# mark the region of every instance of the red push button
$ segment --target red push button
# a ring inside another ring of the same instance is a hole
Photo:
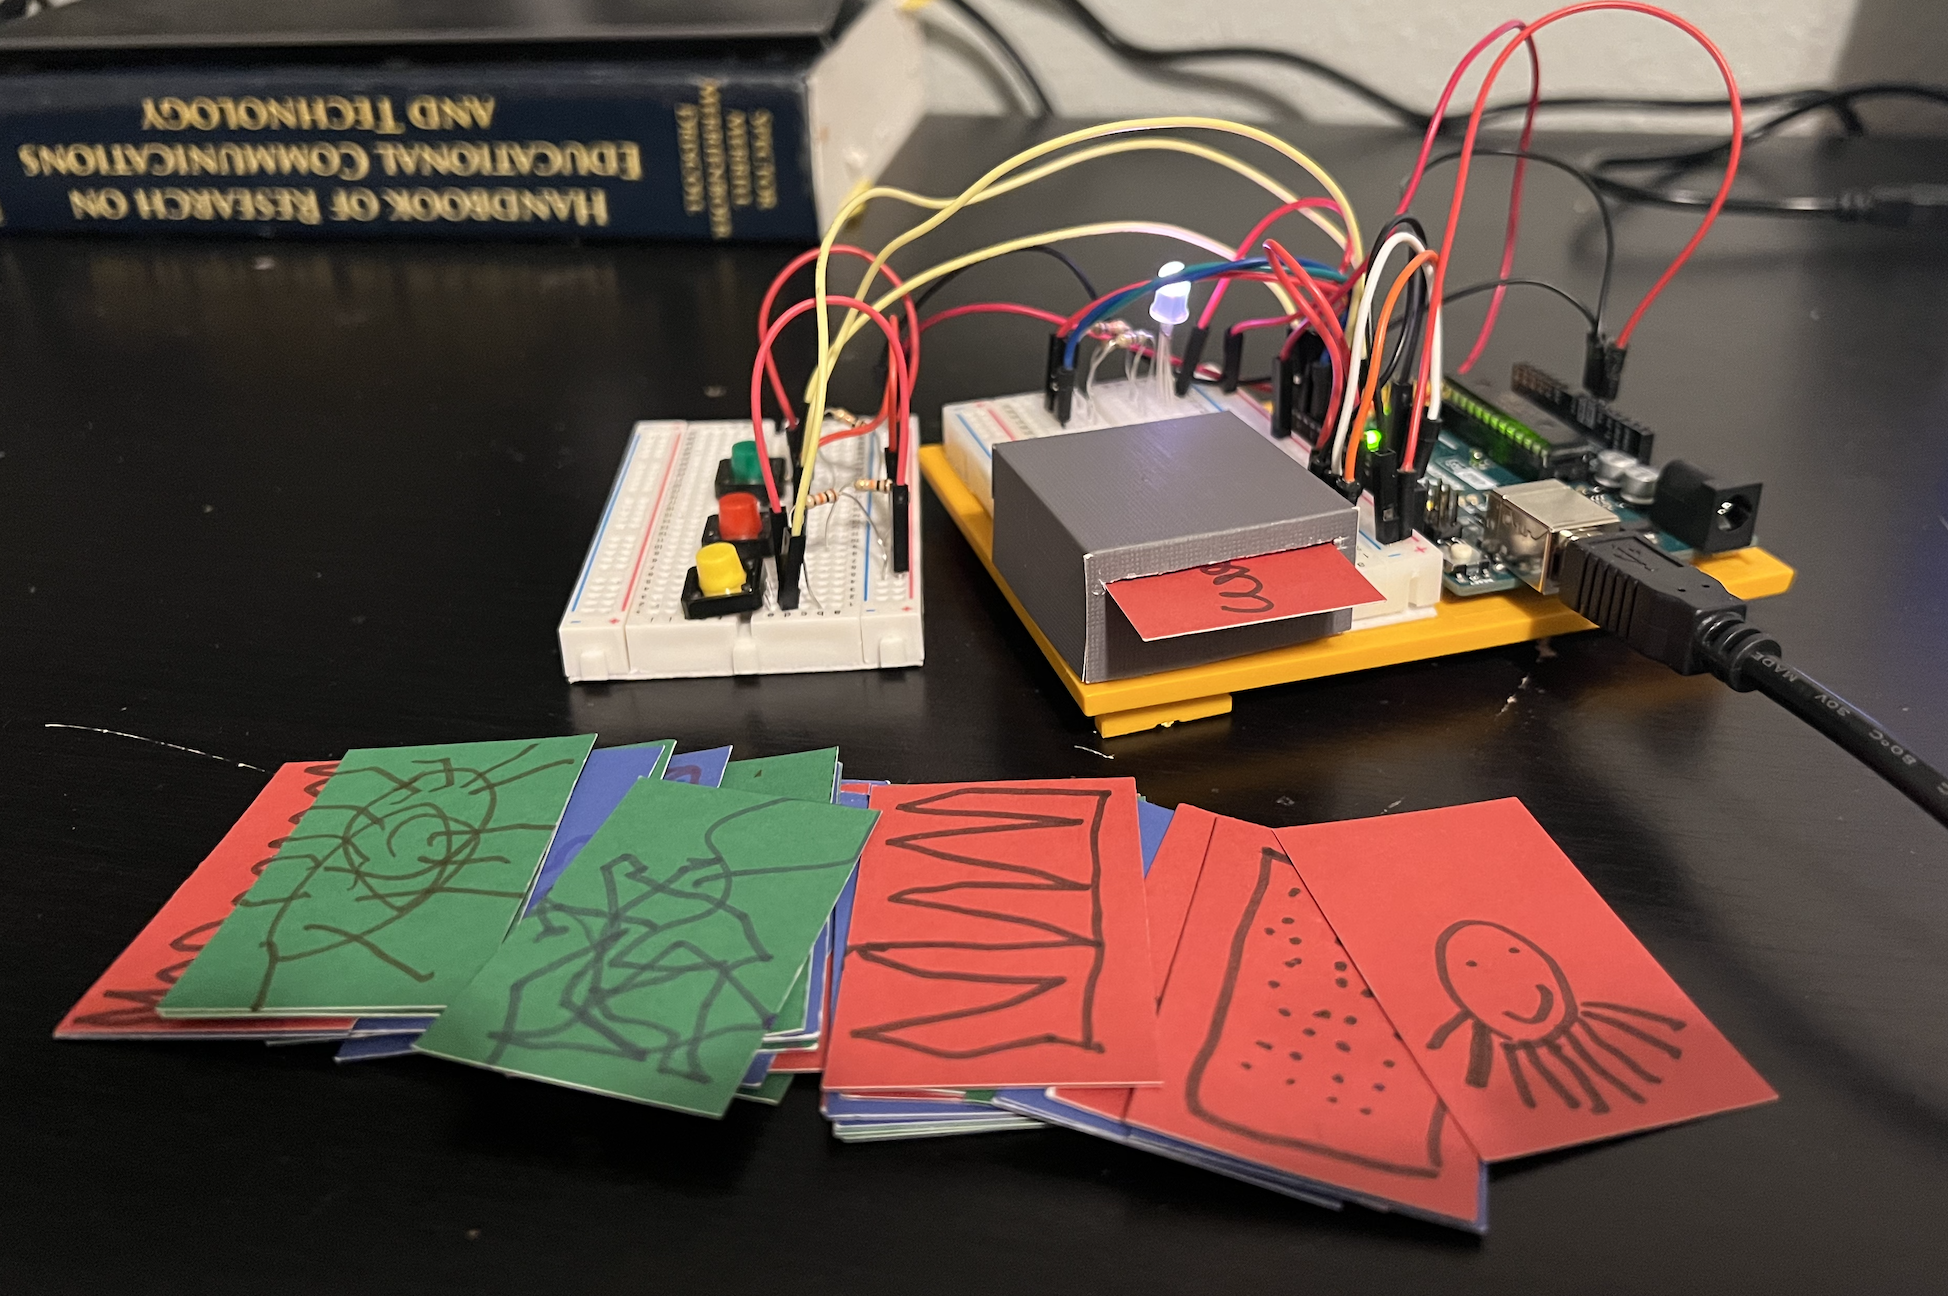
[[[758,540],[762,533],[762,523],[758,503],[753,495],[742,492],[731,492],[718,500],[718,530],[722,540],[735,542]]]

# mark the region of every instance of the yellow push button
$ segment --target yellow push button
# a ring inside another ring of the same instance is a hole
[[[707,598],[741,593],[746,586],[746,572],[738,551],[732,544],[719,542],[705,546],[697,552],[696,565],[700,590]]]

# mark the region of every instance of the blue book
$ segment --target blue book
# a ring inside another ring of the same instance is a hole
[[[311,0],[303,5],[237,0],[95,0],[46,10],[0,27],[0,202],[6,230],[250,234],[309,237],[662,238],[816,241],[855,187],[871,183],[924,112],[923,47],[916,19],[888,0],[777,0],[734,6],[703,0],[606,0],[598,6],[483,5],[471,0]]]

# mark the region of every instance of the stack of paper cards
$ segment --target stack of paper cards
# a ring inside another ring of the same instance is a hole
[[[1143,801],[1127,778],[901,785],[845,779],[836,748],[735,761],[728,747],[674,755],[670,740],[596,750],[586,736],[352,751],[339,760],[281,766],[247,812],[55,1030],[59,1038],[338,1040],[341,1061],[419,1054],[716,1118],[737,1098],[777,1105],[799,1072],[823,1072],[821,1106],[838,1139],[862,1143],[1062,1125],[1330,1208],[1356,1204],[1485,1232],[1488,1164],[1770,1101],[1776,1095],[1657,964],[1515,800],[1275,831],[1185,805],[1172,812]]]
[[[638,779],[661,777],[714,787],[730,755],[729,747],[685,755],[679,765],[671,754],[675,743],[666,740],[591,751],[583,766],[522,910],[529,913]],[[360,1020],[336,1055],[338,1062],[360,1061],[410,1055],[413,1043],[433,1021],[432,1016]]]
[[[875,787],[870,802],[882,818],[862,862],[835,984],[834,1028],[824,1077],[825,1109],[840,1136],[884,1137],[1016,1127],[988,1102],[992,1090],[1011,1085],[1125,1085],[1155,1083],[1158,1069],[1136,792],[1128,779]]]
[[[582,737],[349,752],[262,875],[158,1005],[164,1018],[411,1015],[439,1011],[491,956],[521,909],[593,739]]]
[[[293,1018],[268,1015],[221,1019],[166,1019],[156,1011],[159,1004],[266,869],[336,770],[336,761],[284,764],[219,844],[59,1024],[54,1033],[60,1039],[259,1039],[343,1037],[354,1025],[351,1017]]]
[[[832,804],[834,779],[827,773],[822,802],[789,796],[798,783],[781,777],[768,782],[765,794],[645,780],[632,787],[590,842],[415,1047],[418,1051],[546,1081],[718,1117],[749,1078],[754,1057],[860,855],[875,814]]]
[[[1180,806],[1148,882],[1164,1083],[1119,1094],[1059,1088],[996,1095],[1003,1108],[1157,1152],[1298,1197],[1392,1209],[1482,1232],[1487,1228],[1486,1163],[1767,1101],[1775,1095],[1653,961],[1517,801],[1278,831]],[[1576,984],[1599,985],[1617,998],[1581,999]]]
[[[822,1111],[832,1123],[835,1136],[844,1141],[866,1142],[1034,1128],[1040,1123],[1031,1112],[1013,1114],[995,1105],[996,1091],[981,1089],[965,1090],[886,1091],[855,1095],[828,1088],[822,1095]],[[1147,871],[1172,817],[1171,812],[1139,798],[1137,809],[1143,866]],[[847,943],[850,893],[841,898],[838,943],[843,948]],[[843,980],[842,971],[834,970],[840,984]]]

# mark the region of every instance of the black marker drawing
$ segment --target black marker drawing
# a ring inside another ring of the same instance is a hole
[[[853,1028],[849,1034],[938,1057],[973,1058],[1047,1044],[1104,1052],[1094,1028],[1094,1000],[1103,963],[1101,831],[1110,795],[1107,791],[984,786],[954,789],[899,805],[895,813],[948,819],[957,826],[887,838],[884,847],[979,871],[972,877],[941,872],[954,880],[903,888],[889,896],[893,905],[993,921],[1000,929],[992,940],[885,940],[850,944],[847,953],[919,980],[998,989],[962,1005]],[[1028,951],[1048,951],[1049,970],[1001,972],[983,970],[998,964],[1019,968]],[[978,852],[984,842],[998,843],[986,855]],[[1010,860],[1004,846],[1023,852]],[[1028,1013],[1011,1012],[1033,1002]]]
[[[1233,607],[1227,602],[1220,602],[1220,610],[1241,615],[1268,612],[1275,610],[1274,601],[1263,594],[1264,583],[1251,572],[1250,568],[1235,560],[1199,566],[1200,571],[1211,576],[1221,600],[1234,600],[1247,604],[1242,607]],[[1232,590],[1222,588],[1229,584],[1248,584],[1249,588]]]
[[[399,948],[391,931],[405,918],[444,895],[463,895],[520,901],[527,889],[478,885],[481,873],[504,873],[511,857],[491,849],[504,835],[552,834],[555,823],[497,822],[501,791],[517,781],[575,762],[565,759],[527,762],[538,744],[528,744],[495,765],[479,768],[458,765],[449,757],[411,763],[418,768],[407,774],[379,766],[341,767],[336,777],[375,780],[379,790],[362,802],[317,804],[288,841],[308,848],[292,857],[305,863],[283,896],[245,895],[237,909],[269,909],[272,913],[262,943],[266,961],[251,1009],[263,1009],[279,972],[292,963],[355,948],[422,985],[436,973],[413,965],[414,951]],[[359,908],[357,920],[325,923],[322,911],[342,915],[349,906],[339,901],[348,893]]]
[[[566,1050],[653,1064],[659,1073],[706,1086],[720,1080],[706,1068],[702,1045],[715,1038],[736,1035],[761,1036],[771,1012],[745,982],[750,970],[775,958],[736,895],[740,878],[850,868],[857,857],[784,865],[767,855],[741,864],[728,858],[717,835],[737,820],[798,804],[781,797],[726,814],[703,831],[699,855],[651,862],[627,852],[606,860],[599,868],[603,888],[601,904],[564,902],[558,884],[529,918],[536,946],[565,942],[559,956],[512,981],[503,1025],[489,1034],[495,1045],[484,1061],[498,1065],[510,1050]]]
[[[1460,1011],[1433,1033],[1426,1047],[1436,1051],[1463,1025],[1470,1026],[1467,1085],[1485,1089],[1492,1079],[1496,1049],[1501,1052],[1517,1095],[1526,1107],[1538,1106],[1526,1072],[1532,1070],[1566,1107],[1601,1115],[1613,1109],[1596,1082],[1639,1105],[1647,1101],[1640,1089],[1662,1083],[1662,1077],[1648,1069],[1649,1049],[1675,1062],[1683,1050],[1656,1031],[1675,1035],[1687,1026],[1683,1020],[1613,1001],[1579,1000],[1557,961],[1539,945],[1500,923],[1466,919],[1452,924],[1438,937],[1433,954],[1441,984]],[[1557,1074],[1558,1068],[1581,1093],[1581,1097]]]
[[[222,917],[193,925],[170,940],[169,951],[185,956],[153,971],[153,984],[135,988],[114,988],[103,992],[103,999],[130,1005],[77,1016],[75,1027],[111,1027],[152,1025],[156,1020],[156,1008],[224,921]],[[303,817],[336,768],[336,761],[307,767],[305,773],[311,777],[301,790],[307,805],[288,816],[287,823],[294,827]],[[263,844],[268,853],[251,864],[250,874],[254,884],[289,837],[285,834]],[[233,909],[249,888],[232,900]]]
[[[1443,1169],[1442,1139],[1448,1110],[1422,1078],[1370,994],[1357,980],[1336,940],[1308,926],[1325,945],[1300,956],[1289,956],[1301,888],[1287,855],[1267,846],[1260,849],[1253,889],[1240,911],[1208,1029],[1184,1081],[1186,1107],[1197,1120],[1265,1145],[1309,1152],[1372,1170],[1422,1179],[1439,1178]],[[1425,1131],[1418,1159],[1400,1159],[1398,1130]],[[1257,993],[1261,981],[1277,995]],[[1221,1070],[1226,1083],[1213,1083]]]

